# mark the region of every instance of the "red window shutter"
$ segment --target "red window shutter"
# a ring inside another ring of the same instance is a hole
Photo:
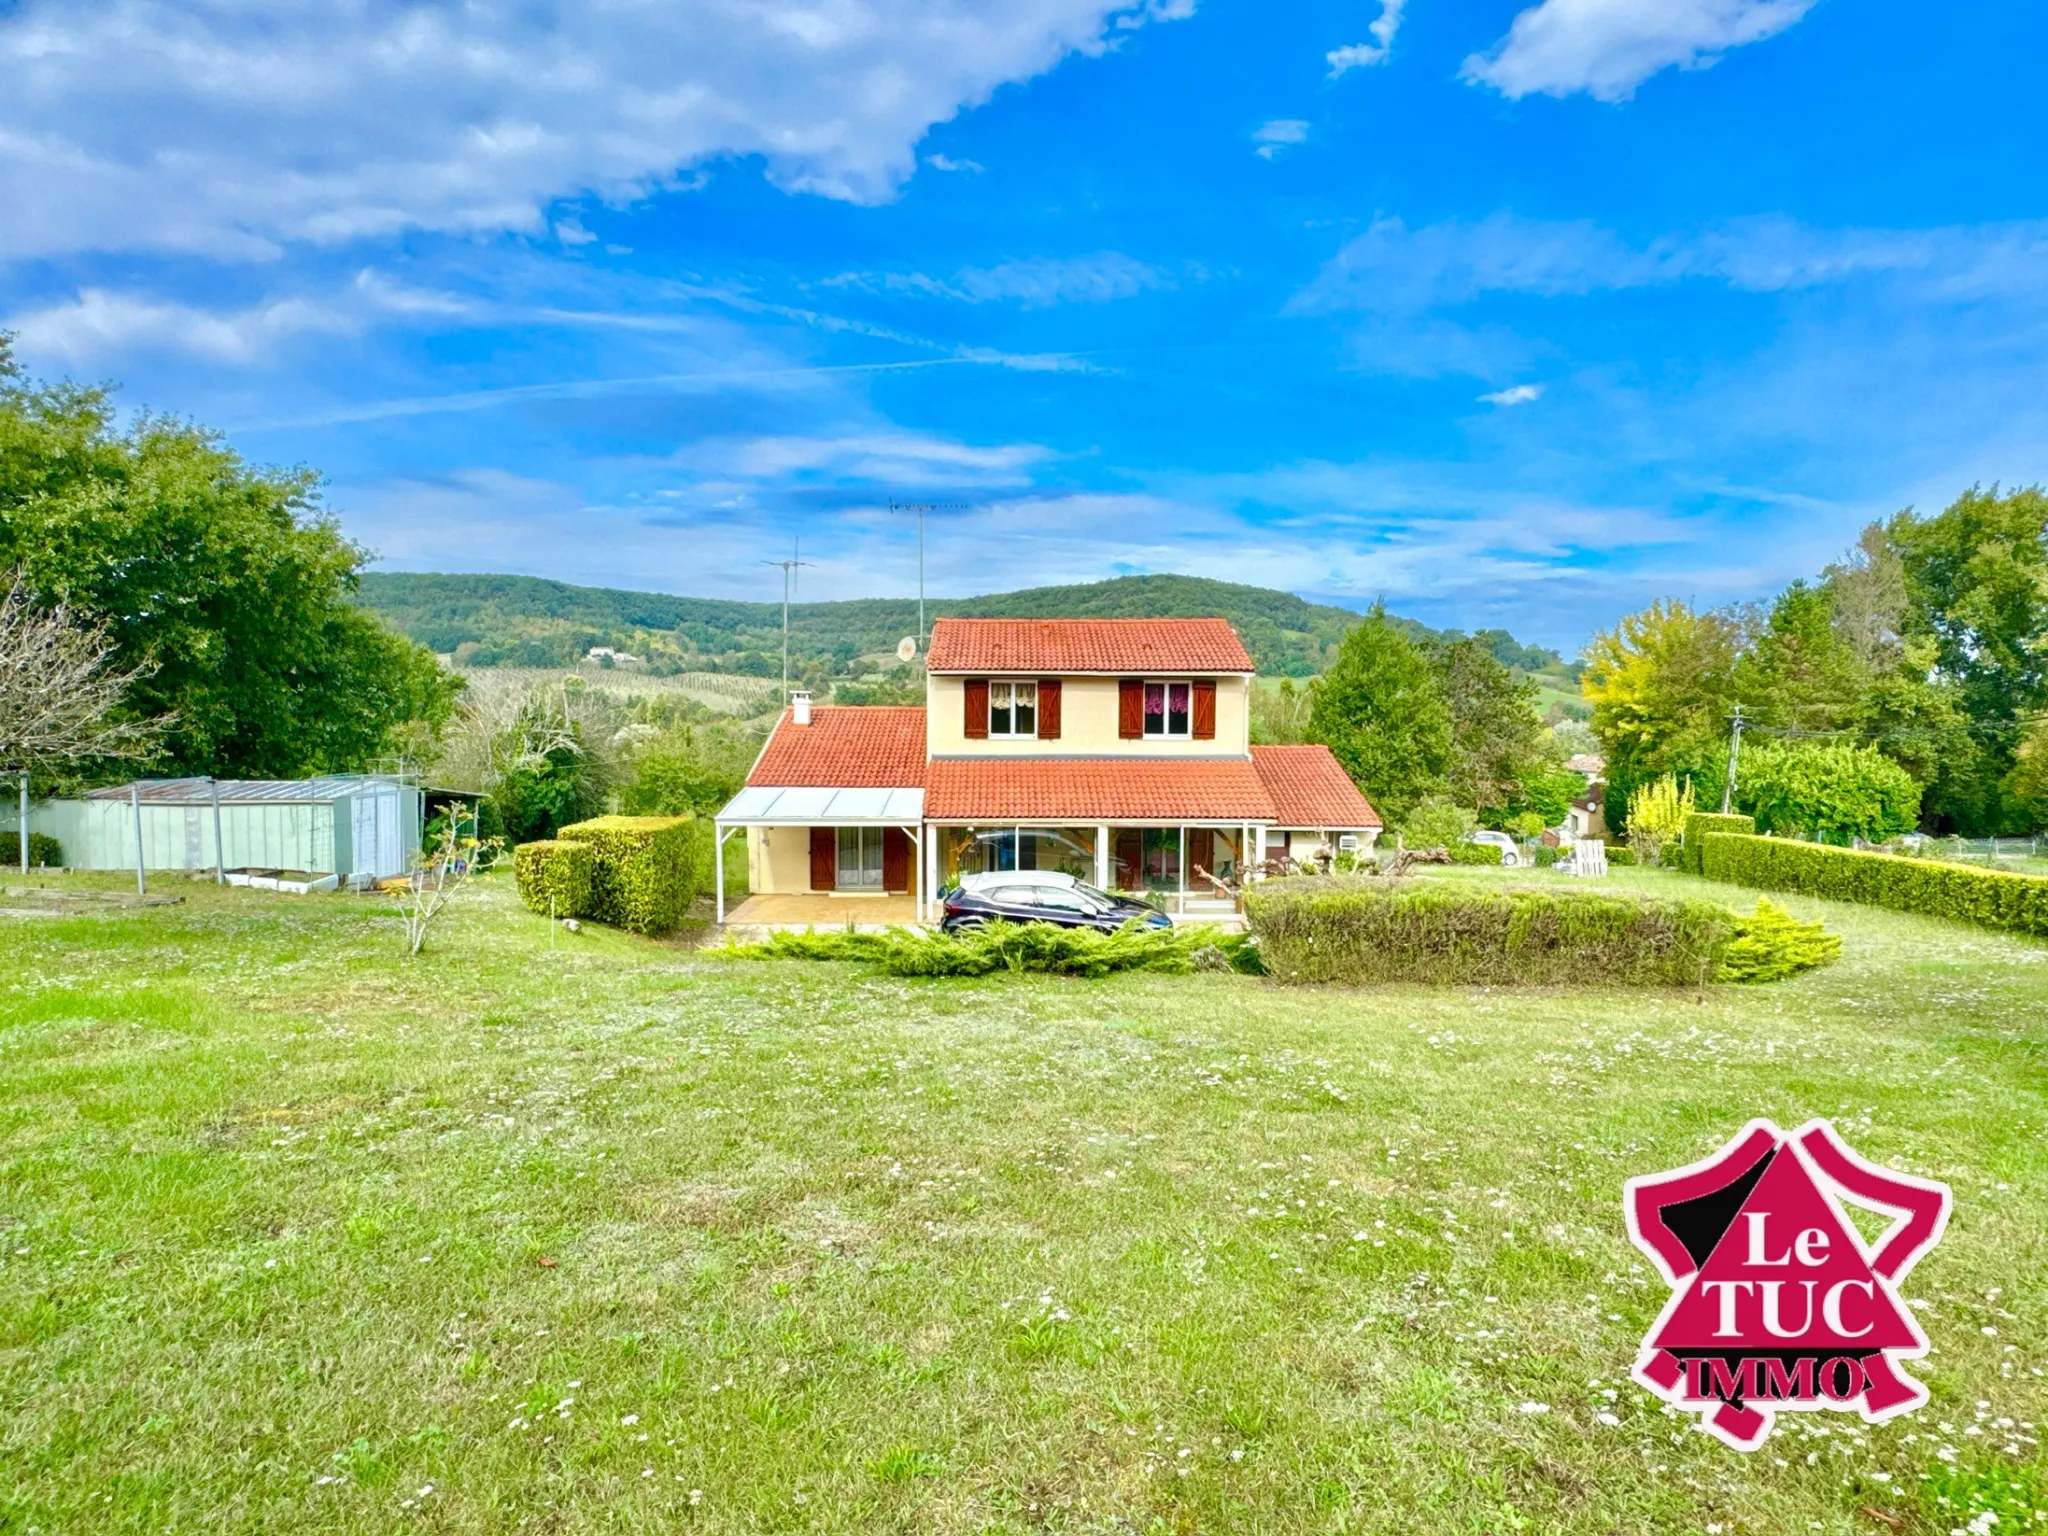
[[[1040,740],[1058,740],[1061,734],[1061,682],[1057,679],[1048,679],[1037,682],[1037,735]]]
[[[1140,739],[1143,735],[1144,715],[1143,682],[1139,679],[1120,679],[1119,684],[1119,703],[1118,718],[1120,739]]]
[[[1193,709],[1192,734],[1195,739],[1215,739],[1217,732],[1217,682],[1213,679],[1198,679],[1193,682]]]
[[[909,837],[901,828],[891,826],[883,829],[882,849],[883,855],[883,885],[886,892],[908,892],[910,888],[912,846]]]
[[[968,679],[964,685],[964,734],[967,739],[974,740],[987,739],[989,732],[989,681],[985,679]]]

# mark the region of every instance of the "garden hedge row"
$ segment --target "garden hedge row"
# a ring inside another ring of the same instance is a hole
[[[32,831],[29,835],[30,864],[50,868],[63,868],[62,848],[57,838]],[[19,832],[0,833],[0,873],[7,869],[20,870],[20,845]]]
[[[1502,860],[1502,850],[1497,844],[1460,842],[1450,845],[1448,851],[1452,864],[1500,867]]]
[[[1704,838],[1710,834],[1755,834],[1756,820],[1749,815],[1694,812],[1688,815],[1682,830],[1682,847],[1671,851],[1677,855],[1674,861],[1667,855],[1667,862],[1675,862],[1677,868],[1696,875],[1701,874]]]
[[[1400,981],[1513,985],[1583,983],[1691,986],[1716,976],[1722,951],[1739,931],[1736,914],[1710,903],[1591,888],[1494,886],[1450,881],[1391,881],[1334,878],[1273,879],[1246,893],[1245,906],[1267,972],[1283,981],[1363,984]]]
[[[2034,935],[2048,935],[2048,879],[2039,877],[1762,836],[1710,831],[1700,841],[1701,872],[1705,877],[1765,890],[1786,891],[1957,920]]]
[[[595,851],[586,843],[559,840],[542,840],[519,845],[514,852],[513,862],[518,894],[529,910],[558,917],[583,917],[591,914],[596,862]]]
[[[1634,866],[1638,863],[1635,850],[1627,845],[1608,843],[1606,847],[1606,855],[1609,866]],[[1568,856],[1571,851],[1569,847],[1557,847],[1539,846],[1534,851],[1533,861],[1536,867],[1547,868],[1554,866],[1561,858]]]
[[[700,859],[697,844],[708,832],[708,823],[700,825],[693,817],[641,817],[617,815],[601,817],[561,828],[557,838],[589,846],[594,862],[589,910],[583,915],[601,923],[653,937],[672,933],[680,925],[695,900]]]

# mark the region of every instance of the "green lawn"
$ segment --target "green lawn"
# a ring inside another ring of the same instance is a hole
[[[2046,1411],[2048,948],[1965,928],[1790,898],[1844,934],[1841,964],[1780,986],[1692,993],[1287,990],[1244,976],[893,982],[839,966],[747,963],[590,930],[557,941],[495,880],[410,964],[391,916],[364,898],[286,898],[170,881],[181,906],[1,920],[0,1531],[901,1531],[1873,1532],[1960,1527],[1968,1494],[2000,1499],[2006,1536],[2048,1495],[2035,1429]],[[1792,1417],[1747,1459],[1697,1433],[1625,1378],[1665,1292],[1623,1234],[1621,1180],[1700,1157],[1757,1113],[1791,1124],[1829,1114],[1863,1154],[1954,1185],[1952,1227],[1906,1287],[1935,1345],[1928,1410],[1875,1431],[1840,1415]],[[1668,873],[1625,871],[1616,882],[1751,900]]]

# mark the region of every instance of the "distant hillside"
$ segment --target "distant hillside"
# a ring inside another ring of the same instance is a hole
[[[363,576],[360,600],[405,633],[468,666],[566,666],[597,645],[629,650],[659,671],[714,670],[767,676],[781,671],[781,605],[582,587],[525,576],[372,572]],[[1151,575],[961,599],[929,598],[929,617],[1226,617],[1235,625],[1263,674],[1306,677],[1323,670],[1359,614],[1278,591],[1185,576]],[[890,657],[900,639],[917,629],[916,599],[867,599],[791,605],[790,616],[791,669],[808,677],[845,676],[871,670],[860,658]],[[1484,631],[1503,662],[1530,670],[1557,663],[1555,652],[1519,645],[1505,631]],[[1435,633],[1412,621],[1400,620],[1418,636]]]

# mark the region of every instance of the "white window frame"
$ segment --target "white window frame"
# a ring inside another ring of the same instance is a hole
[[[1186,741],[1194,739],[1194,678],[1146,678],[1141,681],[1141,740]],[[1162,731],[1154,733],[1145,727],[1147,716],[1144,709],[1144,690],[1156,685],[1168,689],[1166,700],[1167,707],[1162,710]],[[1188,690],[1187,725],[1185,731],[1175,732],[1170,729],[1170,688],[1176,685],[1185,686]]]
[[[1032,740],[1038,737],[1038,701],[1036,680],[1014,679],[991,679],[989,683],[989,701],[988,734],[992,740]],[[1005,691],[1008,702],[1003,706],[1010,720],[1014,723],[1016,707],[1016,695],[1019,690],[1029,690],[1029,704],[1033,716],[1031,729],[1027,731],[997,729],[997,695],[999,690]]]

